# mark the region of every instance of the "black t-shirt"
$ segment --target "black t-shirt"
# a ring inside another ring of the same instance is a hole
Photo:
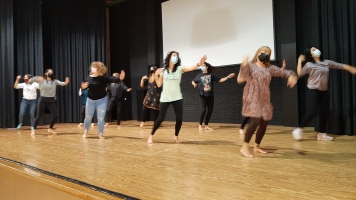
[[[113,76],[104,75],[104,76],[93,77],[89,76],[88,77],[86,81],[87,82],[89,82],[89,86],[88,97],[89,98],[93,100],[96,100],[104,98],[107,94],[106,88],[109,83],[117,83],[121,81],[120,79]]]
[[[213,82],[219,82],[220,80],[220,78],[214,74],[212,73],[201,73],[197,75],[193,81],[198,84],[199,88],[199,91],[200,95],[205,96],[212,96],[214,95],[213,88]]]

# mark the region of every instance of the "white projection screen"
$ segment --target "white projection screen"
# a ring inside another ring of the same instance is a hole
[[[182,60],[182,65],[188,66],[198,62],[202,55],[208,55],[208,62],[215,66],[223,66],[237,64],[241,63],[244,56],[248,55],[251,59],[259,47],[264,46],[269,46],[272,50],[271,60],[275,60],[275,45],[273,15],[273,4],[272,0],[170,0],[162,3],[163,55],[164,58],[168,52],[174,50],[179,52]]]

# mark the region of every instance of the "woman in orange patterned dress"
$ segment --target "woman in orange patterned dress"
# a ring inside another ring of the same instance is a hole
[[[287,85],[291,88],[296,84],[298,78],[293,71],[282,69],[276,66],[270,64],[271,49],[266,46],[261,46],[256,52],[251,61],[248,61],[248,57],[245,57],[240,67],[240,71],[236,81],[240,84],[246,82],[243,93],[243,98],[242,115],[245,117],[250,117],[251,122],[246,131],[245,136],[244,143],[240,151],[243,156],[252,158],[253,156],[249,150],[249,142],[257,128],[254,150],[254,152],[265,153],[268,153],[259,147],[265,133],[268,121],[272,119],[273,111],[273,107],[270,101],[270,89],[269,87],[272,77],[281,77],[289,80]],[[284,68],[286,64],[284,59],[282,68]]]

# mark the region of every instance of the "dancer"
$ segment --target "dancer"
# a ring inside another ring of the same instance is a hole
[[[108,100],[106,88],[108,84],[115,82],[116,83],[120,82],[124,79],[125,75],[124,71],[122,69],[120,75],[120,79],[114,76],[110,76],[106,75],[107,67],[101,62],[96,61],[91,63],[91,72],[86,81],[82,83],[81,88],[83,90],[88,88],[89,90],[88,96],[86,104],[86,108],[85,112],[86,116],[84,122],[84,131],[83,138],[86,138],[91,121],[95,110],[96,110],[98,121],[98,133],[100,139],[104,139],[103,133],[104,129],[105,118],[107,106],[107,98]]]
[[[79,91],[79,95],[81,98],[81,104],[82,102],[81,111],[81,123],[77,126],[80,127],[83,125],[85,118],[85,110],[88,94],[88,89],[82,90],[80,87]],[[94,124],[94,121],[97,121],[95,116],[96,116],[94,112],[94,118],[93,116],[91,125],[93,128]]]
[[[40,119],[44,116],[46,106],[52,114],[52,118],[48,130],[48,132],[54,134],[58,133],[53,129],[53,127],[58,117],[58,113],[57,108],[55,104],[56,96],[56,89],[57,85],[61,86],[65,86],[69,84],[69,79],[67,76],[64,83],[55,78],[54,74],[52,69],[47,69],[43,77],[41,76],[36,76],[30,79],[29,79],[28,83],[31,84],[34,82],[38,82],[39,84],[40,93],[40,97],[37,108],[37,114],[34,125],[34,130],[32,130],[31,135],[35,135],[35,130],[37,126]]]
[[[19,119],[19,123],[17,127],[17,129],[21,129],[23,123],[23,119],[25,114],[28,107],[30,108],[31,133],[33,130],[34,132],[35,117],[36,105],[37,93],[37,89],[39,89],[39,85],[40,84],[36,83],[29,84],[28,80],[33,77],[29,74],[25,74],[23,79],[25,83],[19,83],[20,78],[21,80],[21,75],[17,76],[14,86],[15,89],[23,89],[23,98],[21,101]]]
[[[216,71],[216,68],[214,67],[210,64],[206,62],[200,67],[202,72],[202,73],[198,74],[194,79],[191,84],[195,87],[194,88],[199,84],[199,93],[202,110],[200,117],[199,125],[198,129],[199,131],[208,130],[214,130],[208,126],[213,110],[214,104],[214,94],[213,83],[216,82],[224,82],[228,80],[230,78],[234,77],[235,75],[236,74],[232,73],[227,76],[223,78],[220,78],[212,72]],[[205,117],[205,125],[203,128],[202,124]],[[208,110],[208,112],[206,112],[206,107]]]
[[[124,100],[123,96],[123,92],[129,92],[133,89],[127,87],[124,82],[120,81],[122,82],[116,83],[111,83],[107,88],[109,92],[110,98],[107,108],[106,113],[106,123],[105,125],[106,127],[111,120],[111,111],[114,105],[116,104],[117,108],[117,128],[119,129],[121,128],[120,124],[121,120],[121,112],[122,104]],[[120,77],[118,73],[114,73],[113,76],[117,78],[119,78]]]
[[[309,74],[307,85],[307,100],[308,102],[307,107],[307,111],[300,124],[300,126],[292,131],[293,138],[296,140],[302,139],[303,128],[315,117],[318,116],[318,129],[317,140],[333,140],[333,137],[326,135],[326,123],[329,112],[329,108],[328,103],[329,103],[328,92],[329,68],[340,69],[345,70],[353,74],[356,74],[356,68],[350,65],[337,63],[333,61],[329,60],[323,60],[321,57],[321,51],[315,47],[308,47],[303,54],[299,56],[298,60],[297,69],[298,76],[301,77],[307,74]],[[302,69],[302,64],[305,60],[306,62]]]
[[[244,135],[245,134],[244,129],[245,126],[250,119],[250,117],[243,117],[240,127],[239,131],[240,135]],[[284,65],[280,68],[283,69],[287,68],[286,67],[286,65]]]
[[[249,150],[249,143],[256,129],[257,129],[254,150],[255,152],[264,153],[268,153],[260,148],[260,144],[266,131],[268,121],[272,119],[273,112],[273,108],[270,102],[270,90],[269,86],[272,77],[280,77],[288,79],[287,86],[292,88],[296,83],[298,78],[293,71],[282,69],[270,64],[271,49],[267,46],[263,46],[258,49],[250,62],[248,62],[248,57],[245,57],[240,67],[240,71],[236,81],[240,84],[246,82],[243,93],[243,98],[242,115],[251,118],[251,123],[248,127],[245,136],[243,145],[240,151],[243,156],[252,158],[253,156]],[[286,65],[285,59],[282,65]]]
[[[147,121],[148,113],[150,108],[150,111],[154,112],[154,121],[156,120],[158,116],[159,108],[160,103],[159,100],[161,93],[161,87],[158,87],[156,83],[154,75],[157,70],[157,66],[151,66],[149,75],[147,76],[143,76],[139,85],[143,88],[146,84],[148,88],[148,90],[144,99],[143,103],[142,114],[143,120],[141,124],[140,123],[140,127],[143,127],[145,122]]]
[[[160,99],[160,111],[157,120],[155,120],[153,128],[151,133],[147,141],[149,144],[153,142],[153,136],[156,131],[160,126],[164,119],[169,105],[172,105],[175,112],[176,120],[175,131],[175,135],[174,139],[176,143],[179,143],[178,135],[182,124],[183,110],[183,106],[181,89],[180,85],[182,73],[192,71],[204,64],[204,63],[207,58],[205,55],[201,58],[199,63],[189,67],[185,67],[181,66],[181,61],[179,57],[179,53],[175,51],[170,51],[167,55],[164,61],[164,68],[158,69],[155,74],[155,79],[157,86],[161,87],[162,85],[163,88]]]

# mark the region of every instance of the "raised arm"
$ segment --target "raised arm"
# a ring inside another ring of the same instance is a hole
[[[44,79],[43,76],[36,76],[34,77],[33,77],[27,81],[29,82],[27,83],[31,84],[35,82],[39,83],[43,82]]]
[[[344,64],[342,69],[347,71],[351,73],[352,74],[356,74],[356,67],[349,65],[345,64],[345,66]]]
[[[302,77],[303,76],[302,69],[302,62],[306,61],[305,60],[305,56],[304,55],[300,55],[298,59],[297,68],[297,73],[299,77]]]
[[[17,89],[18,89],[18,83],[21,78],[21,75],[20,75],[16,77],[16,80],[14,84],[14,88]]]
[[[145,80],[148,80],[148,78],[145,74],[145,76],[143,76],[140,82],[140,87],[142,87],[143,89],[144,85]]]
[[[192,71],[196,69],[200,66],[203,65],[207,58],[207,57],[208,56],[204,55],[197,64],[195,64],[189,67],[185,66],[182,68],[183,73],[184,72],[188,72]]]
[[[163,68],[159,68],[161,69],[157,69],[154,75],[155,81],[157,86],[160,87],[162,86],[163,82],[163,74],[160,74],[163,72]]]
[[[224,82],[231,78],[235,76],[235,73],[232,73],[230,74],[226,77],[220,79],[219,82]]]
[[[243,61],[240,66],[240,70],[238,75],[237,78],[237,83],[240,84],[241,84],[247,81],[247,78],[243,76],[246,76],[248,68],[247,70],[246,67],[247,66],[249,57],[247,56],[246,55],[243,59]],[[242,74],[244,75],[241,75]]]
[[[56,85],[63,86],[67,86],[69,83],[69,79],[70,78],[66,77],[65,82],[62,82],[56,79],[55,81]]]

